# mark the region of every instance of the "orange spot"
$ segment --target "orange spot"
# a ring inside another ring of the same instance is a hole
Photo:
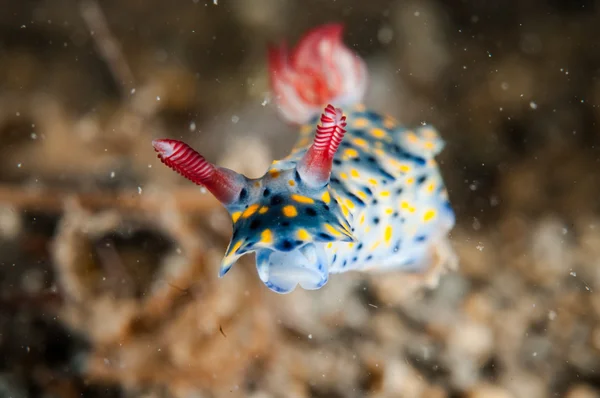
[[[290,186],[295,186],[295,181],[293,180],[289,180],[288,183]]]
[[[247,218],[254,214],[257,210],[258,210],[259,206],[258,204],[254,204],[250,206],[242,213],[242,218]]]
[[[234,223],[238,220],[242,213],[238,211],[239,212],[235,212],[231,214],[232,219]]]
[[[280,174],[279,170],[278,170],[273,169],[269,171],[269,175],[270,174],[273,179],[274,177],[274,179],[279,177],[280,175]]]
[[[264,206],[259,209],[259,214],[263,214],[267,212],[268,211],[268,207],[266,206]]]
[[[261,242],[263,243],[267,243],[267,244],[272,242],[272,234],[270,230],[269,229],[265,229],[261,234]]]
[[[329,192],[325,191],[327,192],[324,192],[321,198],[326,204],[329,204],[331,199]]]
[[[284,207],[283,208],[283,212],[286,217],[296,217],[298,213],[296,208],[292,205],[288,205]]]

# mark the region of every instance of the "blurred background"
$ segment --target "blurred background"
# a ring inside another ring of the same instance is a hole
[[[600,160],[598,124],[600,120],[600,10],[593,0],[423,1],[211,0],[0,1],[0,397],[394,397],[471,398],[600,397]],[[366,105],[412,126],[424,122],[435,124],[448,144],[439,159],[459,221],[451,236],[461,268],[443,275],[433,289],[414,276],[338,274],[320,291],[277,295],[261,284],[251,257],[243,259],[220,281],[216,273],[232,229],[227,215],[211,197],[160,164],[151,147],[152,138],[168,137],[185,140],[212,161],[254,177],[261,176],[272,160],[286,156],[297,134],[279,118],[269,95],[265,45],[285,39],[294,44],[308,29],[333,20],[345,23],[344,41],[368,61],[371,79]]]

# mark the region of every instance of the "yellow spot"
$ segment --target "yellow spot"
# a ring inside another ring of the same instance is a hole
[[[408,210],[410,213],[414,213],[416,210],[416,208],[414,207],[409,207]]]
[[[427,149],[431,150],[434,149],[434,143],[430,141],[428,141],[424,143],[424,147]]]
[[[386,117],[383,123],[386,128],[391,128],[395,127],[396,123],[396,122],[393,118],[389,117]]]
[[[401,208],[406,209],[407,209],[411,206],[410,205],[407,201],[402,201],[401,204]]]
[[[354,123],[354,127],[358,128],[362,128],[368,125],[369,123],[369,121],[367,119],[363,118],[358,118]]]
[[[269,169],[269,174],[270,174],[273,179],[274,177],[274,179],[279,177],[280,175],[280,174],[279,170],[271,169],[270,171]]]
[[[327,248],[332,248],[333,244],[334,243],[330,242],[327,244]]]
[[[297,209],[292,205],[288,205],[284,207],[283,208],[283,212],[286,217],[296,217],[298,213],[297,214]]]
[[[300,133],[304,135],[305,134],[309,134],[313,131],[314,127],[314,126],[307,124],[308,125],[303,125],[300,130]]]
[[[343,179],[348,179],[348,175],[346,173],[342,172],[341,174],[340,172],[340,177]]]
[[[329,204],[331,199],[330,195],[328,191],[324,192],[321,198],[326,204]]]
[[[427,191],[431,193],[433,192],[435,188],[435,184],[433,183],[432,183],[427,186]]]
[[[407,179],[406,182],[408,184],[412,184],[414,183],[414,179],[415,178],[411,177]]]
[[[421,132],[422,136],[428,139],[432,140],[437,138],[438,136],[438,135],[434,129],[430,128],[425,128],[427,129],[421,129]]]
[[[407,165],[402,165],[399,167],[400,171],[405,172],[409,172],[411,169],[411,167]]]
[[[261,234],[261,242],[263,243],[267,243],[267,244],[272,242],[272,233],[270,229],[265,229]]]
[[[371,177],[368,181],[369,183],[373,185],[377,185],[378,184],[377,180],[376,180],[372,178]]]
[[[374,153],[377,155],[381,157],[385,155],[385,151],[382,149],[376,149],[375,148]]]
[[[295,181],[293,180],[289,180],[288,183],[290,186],[295,186]]]
[[[339,231],[337,230],[331,225],[325,222],[324,227],[331,235],[338,237],[341,235]]]
[[[368,225],[365,229],[365,233],[369,233],[371,229],[370,225],[369,227]]]
[[[308,240],[310,237],[309,233],[304,229],[299,229],[297,233],[298,238],[301,240]]]
[[[392,226],[388,225],[385,230],[384,235],[384,237],[387,245],[388,243],[388,246],[391,240],[393,229],[392,231]]]
[[[362,191],[358,191],[356,194],[358,197],[364,200],[368,199],[367,198],[367,195],[363,192]]]
[[[353,148],[347,148],[344,152],[345,155],[351,157],[358,157],[359,155],[358,151],[357,151]]]
[[[239,212],[233,212],[231,216],[234,223],[238,220],[242,213],[238,211]]]
[[[390,193],[389,191],[384,191],[380,193],[380,196],[383,197],[389,197]]]
[[[352,169],[350,172],[351,176],[355,178],[361,177],[360,176],[359,172],[355,169]]]
[[[242,213],[242,218],[247,218],[254,214],[257,210],[258,210],[259,206],[258,204],[254,204],[250,206]]]
[[[341,205],[342,212],[344,216],[344,217],[348,217],[349,215],[349,210],[347,206],[345,205]]]
[[[385,211],[386,214],[389,215],[393,214],[393,211],[395,211],[391,208],[387,208]]]
[[[292,194],[291,197],[294,201],[301,203],[309,204],[313,204],[314,202],[314,200],[312,198],[300,195],[294,194]]]
[[[418,139],[418,137],[412,132],[408,132],[406,136],[407,140],[412,143],[416,142]]]
[[[351,141],[356,145],[362,147],[367,147],[368,145],[367,141],[366,141],[363,139],[359,138],[355,138],[355,139]]]
[[[242,245],[242,241],[240,240],[238,241],[237,241],[230,251],[230,255],[232,255],[236,253]]]
[[[370,132],[371,135],[377,138],[382,138],[386,136],[386,132],[384,130],[377,128],[373,129]]]
[[[264,206],[259,209],[259,214],[263,214],[267,212],[268,211],[268,207],[266,206]]]
[[[365,221],[365,215],[363,214],[360,219],[359,223],[361,224],[359,225],[363,225]]]
[[[349,207],[347,208],[353,209],[355,208],[355,204],[349,199],[346,199],[345,201],[347,206]]]
[[[299,140],[296,145],[297,148],[300,149],[307,146],[310,142],[310,140],[306,137]]]
[[[429,210],[426,212],[425,213],[423,218],[425,222],[429,221],[435,217],[435,211],[433,210]]]
[[[350,242],[348,245],[349,248],[353,248],[354,244],[353,242]]]
[[[373,251],[381,244],[381,241],[379,241],[375,242],[371,247],[370,250]]]

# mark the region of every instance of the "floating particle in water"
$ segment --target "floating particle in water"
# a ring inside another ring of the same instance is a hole
[[[142,187],[140,186],[138,186],[138,194],[141,195],[142,193]]]
[[[196,127],[196,123],[193,121],[192,121],[189,126],[189,130],[193,132],[194,130],[195,132]]]
[[[232,123],[237,124],[239,120],[239,117],[237,115],[233,115],[231,119]]]
[[[530,108],[534,110],[537,109],[538,105],[534,102],[532,100],[529,104]]]
[[[115,172],[113,171],[111,171],[110,176],[110,178],[114,178],[115,176]]]

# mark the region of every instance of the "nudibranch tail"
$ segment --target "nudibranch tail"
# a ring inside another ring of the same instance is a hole
[[[344,45],[342,40],[343,28],[342,24],[327,24],[309,31],[289,54],[285,43],[269,47],[268,58],[271,84],[279,110],[285,119],[293,123],[305,123],[318,114],[322,105],[330,102],[337,106],[351,105],[360,102],[365,94],[368,78],[366,66],[363,60]]]
[[[153,147],[158,154],[158,158],[166,165],[186,178],[196,184],[204,186],[223,204],[227,204],[231,203],[237,199],[246,184],[245,177],[230,170],[215,166],[209,162],[201,155],[185,143],[176,140],[168,139],[159,139],[152,142]]]
[[[314,142],[300,161],[297,166],[297,171],[305,182],[313,186],[321,187],[329,182],[333,159],[345,134],[346,118],[343,114],[341,109],[335,108],[330,104],[326,107],[324,112],[321,117],[321,124],[317,126]]]

